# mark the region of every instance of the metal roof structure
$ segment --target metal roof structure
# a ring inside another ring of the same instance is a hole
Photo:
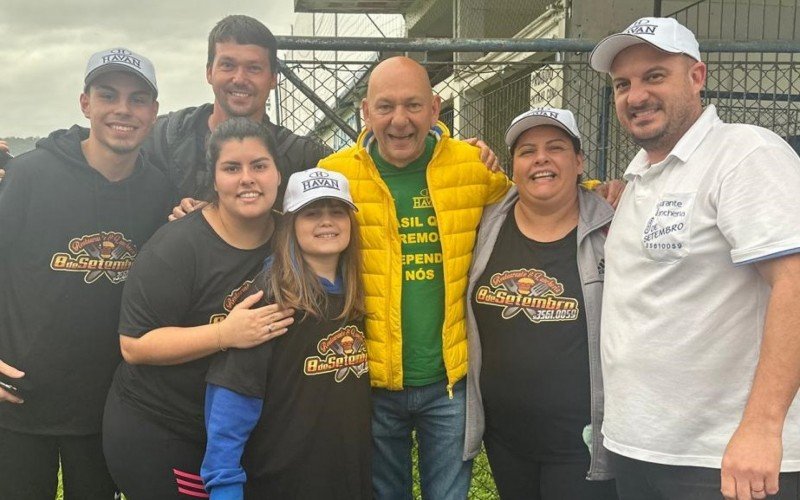
[[[294,5],[295,12],[325,12],[348,13],[371,14],[404,14],[414,2],[414,0],[295,0]]]

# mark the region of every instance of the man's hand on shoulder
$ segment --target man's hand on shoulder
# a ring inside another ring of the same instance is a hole
[[[626,183],[620,180],[613,180],[609,181],[603,182],[594,188],[594,192],[601,196],[615,209],[616,209],[625,188]]]
[[[179,219],[196,210],[202,208],[208,204],[207,202],[186,197],[182,199],[179,205],[173,208],[172,212],[169,216],[167,220],[172,221]]]
[[[463,141],[480,149],[480,159],[489,170],[493,172],[497,172],[501,171],[501,166],[498,158],[489,146],[483,141],[475,137],[467,139]]]

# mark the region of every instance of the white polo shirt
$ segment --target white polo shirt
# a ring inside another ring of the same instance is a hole
[[[664,161],[650,166],[645,151],[639,151],[624,175],[628,182],[609,232],[607,243],[601,341],[605,396],[604,444],[611,452],[647,462],[720,468],[725,447],[740,421],[756,369],[770,289],[751,263],[800,250],[800,160],[789,145],[772,132],[756,126],[722,123],[713,106],[709,106]],[[800,398],[795,398],[784,427],[782,471],[800,471]]]

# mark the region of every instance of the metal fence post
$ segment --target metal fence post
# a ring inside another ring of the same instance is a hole
[[[607,151],[610,147],[609,132],[609,121],[611,118],[610,108],[611,96],[611,88],[606,85],[602,87],[601,96],[601,111],[599,127],[599,135],[597,140],[598,152],[598,178],[605,181],[607,177]]]
[[[281,73],[304,95],[310,100],[333,122],[346,134],[354,141],[358,138],[358,131],[356,131],[334,111],[310,88],[286,65],[281,62],[280,67]]]

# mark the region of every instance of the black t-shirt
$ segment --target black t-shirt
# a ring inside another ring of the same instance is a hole
[[[590,390],[587,330],[581,285],[577,264],[577,228],[559,241],[543,243],[529,239],[520,233],[512,209],[500,232],[492,254],[470,297],[480,333],[482,348],[482,368],[480,382],[486,415],[486,431],[520,456],[533,460],[558,461],[586,460],[588,450],[582,439],[583,428],[590,423]]]
[[[123,292],[119,329],[120,334],[138,338],[156,328],[168,326],[192,327],[222,321],[251,285],[264,260],[272,252],[269,242],[256,249],[244,250],[234,248],[221,239],[199,210],[161,228],[144,247],[131,271]],[[121,364],[115,376],[113,390],[133,405],[139,407],[186,436],[201,441],[205,439],[203,414],[204,410],[205,377],[211,357],[206,357],[183,364],[167,366]]]
[[[207,378],[208,382],[248,396],[265,399],[261,416],[246,446],[242,462],[248,477],[245,496],[249,499],[298,498],[367,499],[372,497],[370,460],[371,448],[371,417],[370,388],[363,321],[319,320],[311,316],[304,319],[299,311],[288,332],[272,341],[248,350],[232,349],[214,359]],[[342,311],[343,295],[330,294],[326,317],[333,318]]]

